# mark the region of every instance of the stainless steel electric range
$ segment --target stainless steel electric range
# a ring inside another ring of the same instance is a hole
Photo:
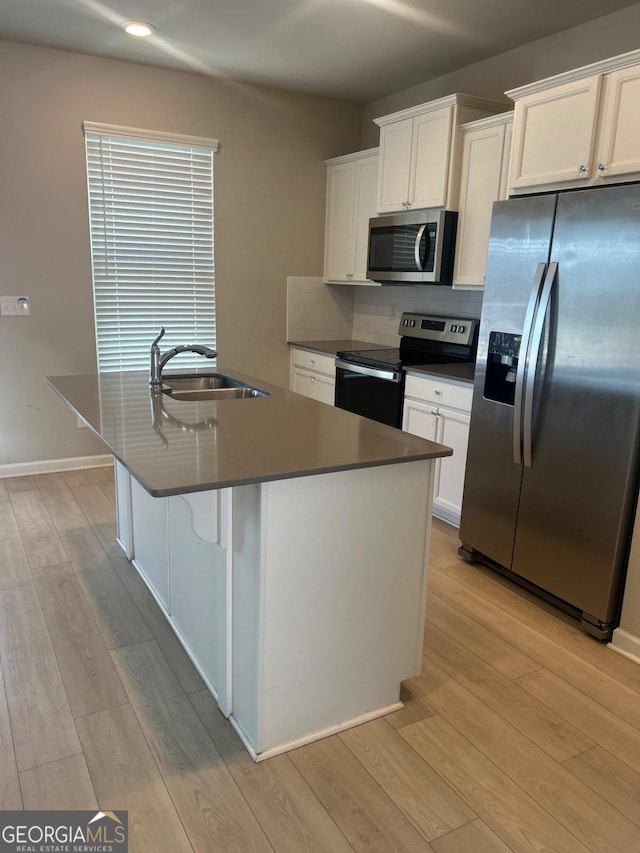
[[[401,429],[406,366],[474,363],[477,347],[479,319],[455,318],[426,314],[404,312],[399,323],[400,345],[396,348],[347,351],[337,352],[335,399],[335,406]]]

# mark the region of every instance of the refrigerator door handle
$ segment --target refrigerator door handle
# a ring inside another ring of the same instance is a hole
[[[520,348],[516,375],[513,422],[513,460],[516,465],[522,465],[523,461],[523,403],[525,383],[525,377],[534,320],[540,297],[542,285],[547,265],[541,262],[537,267],[526,311]]]
[[[532,467],[532,441],[533,399],[536,371],[546,317],[553,287],[556,280],[558,266],[558,262],[551,262],[548,267],[544,281],[532,332],[530,350],[527,360],[527,370],[524,399],[523,436],[523,462],[526,467]]]

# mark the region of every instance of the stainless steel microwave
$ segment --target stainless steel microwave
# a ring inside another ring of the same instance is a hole
[[[450,285],[452,278],[458,213],[439,209],[421,209],[413,211],[371,218],[369,222],[369,232],[367,278],[383,284],[427,284]]]

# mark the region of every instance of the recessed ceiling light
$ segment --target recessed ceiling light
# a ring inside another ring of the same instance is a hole
[[[122,24],[122,26],[128,34],[138,37],[146,37],[152,34],[156,28],[155,26],[149,23],[141,21],[127,21]]]

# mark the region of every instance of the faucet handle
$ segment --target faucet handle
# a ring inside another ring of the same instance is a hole
[[[154,340],[152,344],[152,348],[156,347],[161,338],[165,335],[165,330],[164,326],[161,326],[160,331],[158,335]]]

